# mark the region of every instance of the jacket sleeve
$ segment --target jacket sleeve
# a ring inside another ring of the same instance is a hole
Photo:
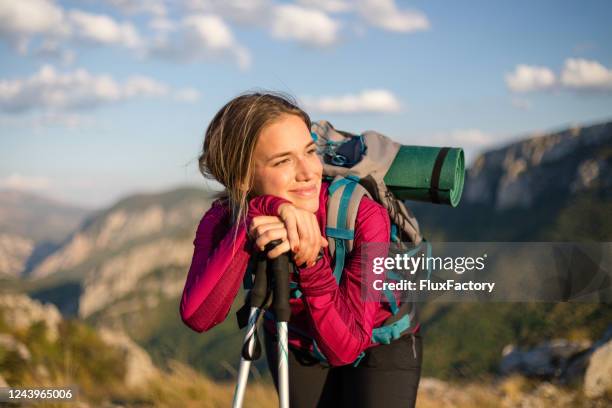
[[[367,302],[362,295],[362,282],[369,281],[362,270],[365,265],[369,265],[368,260],[378,256],[386,257],[390,232],[390,222],[386,210],[380,205],[367,197],[364,197],[359,205],[355,228],[354,248],[346,258],[341,281],[337,285],[328,257],[323,257],[311,268],[301,268],[298,277],[305,303],[311,317],[314,330],[314,336],[318,346],[333,366],[344,365],[352,362],[370,345],[376,312],[380,305],[378,298],[369,297]],[[369,247],[366,255],[361,245],[371,242],[384,243],[380,245]]]
[[[246,223],[230,226],[229,208],[216,201],[203,217],[198,226],[194,243],[194,251],[191,264],[183,291],[179,310],[181,318],[186,325],[198,332],[206,331],[225,320],[237,293],[245,272],[251,250],[251,243],[247,240],[246,227],[253,217],[263,215],[276,215],[280,205],[287,201],[273,196],[265,195],[256,197],[249,202],[249,209]]]

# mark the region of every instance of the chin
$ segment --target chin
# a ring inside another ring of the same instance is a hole
[[[315,200],[302,201],[296,201],[294,204],[295,206],[307,211],[314,213],[316,213],[319,207],[319,201],[318,196],[315,202]]]

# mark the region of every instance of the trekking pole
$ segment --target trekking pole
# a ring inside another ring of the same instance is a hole
[[[289,255],[285,253],[274,259],[271,265],[271,269],[274,279],[273,309],[277,322],[278,344],[278,362],[279,398],[280,408],[289,408],[289,387],[288,364],[288,332],[287,324],[291,314],[289,302]]]
[[[260,254],[257,262],[254,283],[250,293],[250,303],[251,305],[247,329],[243,346],[233,403],[233,408],[241,408],[243,401],[250,368],[252,360],[256,359],[254,356],[257,339],[256,334],[257,321],[264,305],[268,289],[267,261],[265,255]]]

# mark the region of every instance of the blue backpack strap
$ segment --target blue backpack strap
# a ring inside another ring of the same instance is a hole
[[[383,292],[389,304],[392,314],[395,315],[398,313],[399,309],[398,301],[393,292],[386,288]]]
[[[373,329],[372,340],[374,343],[389,344],[394,340],[398,339],[401,335],[404,332],[410,328],[410,318],[408,314],[407,314],[395,322],[391,324],[383,326]]]
[[[335,262],[334,269],[334,276],[339,284],[344,266],[345,258],[352,249],[356,216],[361,198],[365,195],[369,195],[365,189],[359,183],[359,178],[353,175],[341,176],[340,175],[335,177],[328,189],[329,195],[327,206],[327,220],[326,233],[329,243],[329,250]]]

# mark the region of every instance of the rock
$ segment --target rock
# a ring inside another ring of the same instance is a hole
[[[40,321],[44,322],[47,328],[46,334],[47,340],[53,342],[57,340],[58,336],[58,326],[62,320],[62,316],[56,307],[52,304],[43,304],[22,294],[2,294],[0,297],[0,313],[2,313],[6,324],[18,330],[28,328],[33,324]]]
[[[0,233],[0,276],[2,275],[19,276],[25,269],[27,260],[34,248],[34,243],[33,241],[16,235],[4,233]]]
[[[157,194],[141,194],[128,197],[122,200],[109,209],[102,211],[89,219],[56,251],[45,258],[32,269],[31,275],[38,278],[50,275],[60,270],[69,270],[88,262],[97,255],[101,253],[116,253],[136,242],[149,241],[151,237],[165,235],[169,231],[186,230],[190,231],[193,226],[202,215],[202,211],[210,206],[210,199],[198,191],[197,198],[193,197],[196,190],[188,189],[184,193],[186,198],[174,201],[174,196],[182,194],[176,191]],[[192,248],[191,241],[187,246]],[[164,258],[160,254],[156,258]]]
[[[530,377],[553,378],[560,378],[567,368],[571,359],[578,354],[588,350],[591,345],[589,341],[574,342],[563,339],[557,339],[542,344],[528,351],[521,351],[510,345],[505,347],[502,353],[503,357],[500,366],[500,370],[503,375],[514,373],[518,373]]]
[[[128,387],[137,387],[144,386],[150,380],[158,376],[160,371],[154,365],[148,353],[139,346],[125,334],[119,331],[106,328],[100,328],[99,332],[101,339],[107,344],[118,349],[123,353],[126,365],[126,371],[124,381]]]
[[[154,269],[179,265],[188,268],[190,259],[193,254],[193,248],[190,238],[186,240],[179,240],[165,238],[131,248],[114,257],[109,258],[97,268],[91,271],[85,279],[83,285],[83,291],[79,300],[79,316],[85,318],[109,305],[138,288],[143,278]]]
[[[612,142],[612,122],[585,127],[573,127],[563,131],[546,134],[531,134],[525,139],[485,153],[477,158],[468,170],[462,199],[467,203],[491,206],[498,210],[532,207],[545,194],[553,191],[558,194],[569,195],[586,190],[606,191],[612,187],[612,163],[608,147]]]
[[[589,398],[599,398],[606,395],[611,396],[612,394],[612,340],[594,350],[590,358],[588,367],[586,371],[584,382],[584,393]]]

